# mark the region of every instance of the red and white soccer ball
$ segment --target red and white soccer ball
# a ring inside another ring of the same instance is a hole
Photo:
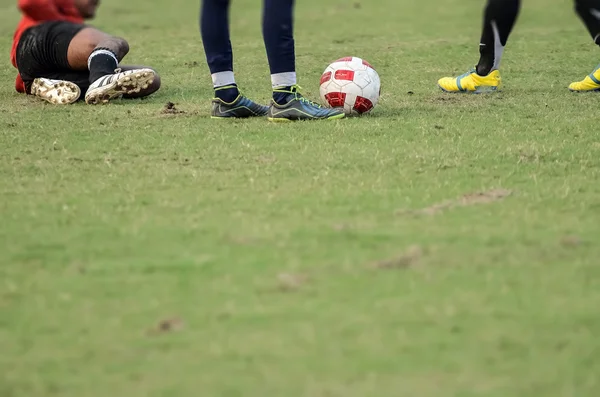
[[[329,108],[342,108],[347,115],[360,115],[368,113],[378,104],[381,84],[379,75],[371,65],[366,61],[360,58],[354,57],[347,57],[339,59],[328,66],[321,77],[320,84],[320,93],[321,99],[324,105]]]

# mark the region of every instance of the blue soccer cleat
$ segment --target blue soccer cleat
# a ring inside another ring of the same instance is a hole
[[[296,85],[291,87],[280,89],[275,89],[274,92],[285,95],[285,103],[281,104],[273,101],[268,111],[268,120],[275,122],[283,122],[305,120],[328,120],[341,119],[345,117],[344,112],[336,109],[327,109],[303,97],[298,91],[300,87]]]
[[[240,93],[235,100],[229,103],[219,98],[214,98],[212,101],[212,105],[211,118],[216,119],[239,118],[259,117],[266,116],[269,108],[267,106],[261,105],[247,98]]]

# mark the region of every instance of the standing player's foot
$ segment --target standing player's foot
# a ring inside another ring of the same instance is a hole
[[[128,70],[122,72],[118,69],[112,74],[101,77],[91,84],[85,96],[85,100],[87,104],[96,104],[107,103],[112,100],[122,97],[124,95],[136,94],[149,89],[157,76],[154,70],[147,68]]]
[[[568,87],[570,91],[577,92],[585,92],[600,91],[600,64],[591,73],[582,80],[578,82],[571,83]]]
[[[268,107],[257,103],[240,94],[239,94],[235,100],[229,103],[220,98],[214,98],[212,101],[212,105],[211,118],[217,119],[236,118],[244,118],[265,116],[268,111]]]
[[[453,93],[488,93],[497,91],[501,84],[501,77],[498,70],[493,70],[486,76],[479,76],[474,69],[473,69],[457,77],[444,77],[438,81],[438,85],[444,92]]]
[[[277,102],[273,100],[269,109],[268,118],[269,121],[280,122],[306,120],[327,120],[340,119],[345,117],[344,111],[334,109],[327,109],[303,97],[298,91],[298,85],[281,89],[275,89],[273,92],[284,99]]]
[[[71,104],[77,101],[81,94],[80,88],[75,84],[69,81],[61,80],[54,80],[46,78],[35,78],[31,87],[31,94],[53,104]]]

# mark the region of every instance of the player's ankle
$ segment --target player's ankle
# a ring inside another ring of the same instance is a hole
[[[90,55],[88,59],[89,79],[90,84],[91,84],[103,77],[107,75],[113,74],[118,65],[118,59],[113,51],[104,47],[98,47]]]
[[[221,100],[226,103],[230,103],[235,101],[239,95],[239,90],[236,84],[230,84],[228,85],[219,87],[215,87],[215,97]]]
[[[493,66],[485,65],[481,65],[481,64],[476,66],[476,74],[482,77],[488,76],[494,69],[493,70]]]
[[[284,105],[289,102],[290,102],[292,94],[292,86],[287,86],[283,87],[279,87],[277,88],[273,91],[273,100],[276,104],[280,105]]]

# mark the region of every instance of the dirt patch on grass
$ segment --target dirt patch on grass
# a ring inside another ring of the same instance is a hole
[[[466,206],[471,205],[482,204],[486,204],[501,200],[511,195],[512,191],[504,189],[493,189],[487,191],[464,195],[460,201],[460,205]]]
[[[416,210],[402,210],[397,213],[401,215],[405,214],[416,215],[435,215],[447,210],[459,207],[463,207],[484,204],[489,204],[507,198],[513,193],[511,190],[503,189],[494,189],[486,191],[466,194],[455,200],[449,200],[435,204],[431,206]]]
[[[83,275],[87,273],[87,269],[86,269],[85,265],[80,262],[74,262],[69,265],[69,270],[74,273],[76,274]]]
[[[171,332],[180,331],[184,326],[183,320],[179,317],[172,317],[170,318],[164,319],[158,322],[155,326],[150,329],[148,333],[151,335],[157,335]]]
[[[572,235],[566,235],[568,236],[563,236],[560,240],[561,247],[562,246],[566,248],[575,248],[580,246],[584,244],[584,242],[580,237]]]
[[[289,292],[298,290],[309,282],[309,277],[305,275],[299,274],[282,273],[278,275],[277,279],[278,285],[278,290],[284,292]]]
[[[411,246],[403,253],[395,257],[388,259],[379,261],[369,264],[369,267],[373,269],[384,270],[402,269],[406,269],[411,268],[418,265],[423,256],[424,252],[420,246]]]
[[[453,96],[440,96],[432,98],[430,101],[434,103],[442,103],[455,102],[459,100],[459,98],[455,95]]]
[[[161,111],[161,114],[166,115],[172,115],[185,114],[185,111],[178,109],[174,103],[172,102],[167,102]]]

